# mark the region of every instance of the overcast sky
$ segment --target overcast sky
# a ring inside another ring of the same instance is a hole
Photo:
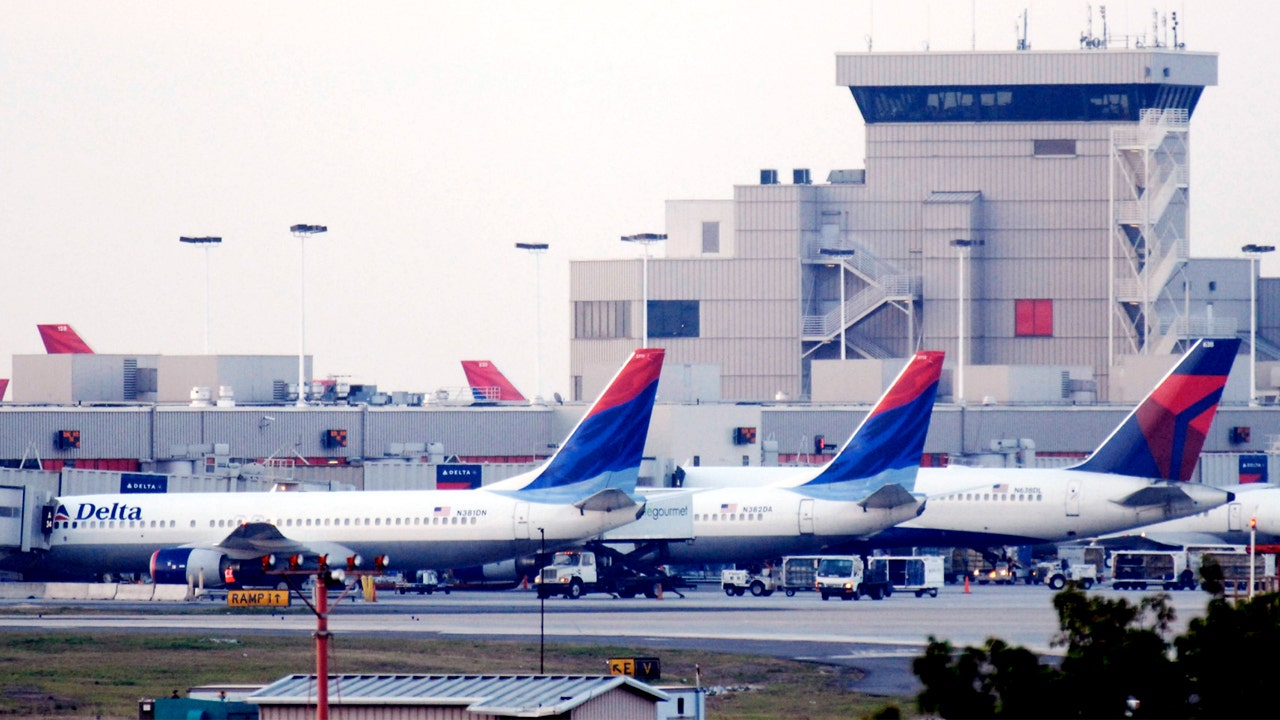
[[[665,200],[731,198],[733,185],[757,182],[760,168],[809,168],[818,182],[833,168],[863,168],[863,126],[848,90],[834,85],[836,53],[875,51],[1013,50],[1021,11],[1030,5],[1028,36],[1033,49],[1072,49],[1088,24],[1089,4],[1071,1],[871,2],[864,0],[573,2],[93,2],[8,0],[0,5],[0,237],[6,278],[0,284],[0,377],[9,377],[12,354],[43,353],[36,323],[69,322],[101,353],[200,354],[204,349],[205,251],[179,243],[179,236],[221,236],[225,242],[210,254],[212,351],[221,354],[298,354],[300,245],[288,228],[301,222],[330,228],[307,243],[307,343],[318,377],[342,375],[389,390],[427,391],[464,384],[459,359],[491,359],[529,396],[535,386],[535,260],[513,243],[550,242],[542,261],[542,392],[568,394],[568,261],[638,255],[619,235],[663,231]],[[1127,1],[1106,5],[1111,36],[1152,34],[1152,12],[1177,12],[1186,49],[1219,53],[1219,85],[1205,91],[1192,122],[1192,255],[1233,257],[1246,242],[1274,244],[1280,227],[1277,38],[1280,3],[1186,0],[1163,6]],[[1094,35],[1103,31],[1099,4],[1092,7]],[[1280,258],[1271,257],[1263,274],[1280,275]]]

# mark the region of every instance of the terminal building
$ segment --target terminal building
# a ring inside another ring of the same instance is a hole
[[[851,53],[836,58],[836,85],[849,88],[866,128],[865,168],[831,170],[820,184],[807,169],[761,170],[758,184],[735,186],[732,200],[668,201],[663,257],[571,263],[572,368],[576,396],[590,397],[644,334],[668,350],[668,364],[685,367],[692,399],[742,401],[800,398],[821,401],[868,400],[868,391],[841,381],[859,372],[830,363],[907,358],[915,349],[945,350],[951,379],[943,401],[1128,402],[1146,392],[1125,382],[1126,366],[1165,363],[1193,337],[1248,335],[1253,264],[1246,259],[1191,261],[1188,228],[1191,179],[1191,119],[1205,89],[1217,82],[1217,55],[1156,47],[1062,51]],[[1264,360],[1275,358],[1277,320],[1271,300],[1262,302],[1259,349]],[[1046,395],[1027,397],[1016,378],[1046,371],[1062,380]],[[1275,298],[1277,285],[1265,280],[1259,295]],[[1275,384],[1267,373],[1258,384],[1274,396]]]

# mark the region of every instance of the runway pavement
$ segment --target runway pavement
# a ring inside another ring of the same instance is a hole
[[[1042,586],[974,586],[966,593],[963,586],[943,586],[937,598],[898,594],[880,601],[823,601],[815,594],[727,597],[714,586],[656,600],[622,600],[599,594],[572,600],[554,597],[541,602],[532,591],[464,592],[426,596],[379,593],[376,602],[344,600],[330,612],[329,628],[334,633],[360,635],[422,635],[536,639],[544,623],[546,641],[622,645],[649,648],[693,648],[775,656],[859,667],[867,674],[853,689],[873,694],[902,695],[917,692],[918,684],[910,671],[910,660],[920,654],[932,635],[958,646],[979,645],[994,636],[1044,655],[1059,653],[1050,643],[1058,629],[1050,590]],[[55,601],[6,601],[0,604],[0,629],[148,630],[198,630],[204,632],[312,632],[316,621],[296,603],[290,611],[276,613],[210,612],[225,606],[204,600],[186,603],[80,602],[72,606],[87,610],[35,616],[10,612],[15,606],[65,607],[68,603]],[[1182,632],[1190,618],[1203,615],[1209,596],[1197,590],[1171,593],[1177,616],[1174,632]],[[1094,590],[1097,594],[1137,601],[1142,593]]]

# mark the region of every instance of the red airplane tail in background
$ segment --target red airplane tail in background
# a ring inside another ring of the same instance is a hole
[[[9,379],[0,378],[0,401],[3,401],[7,390],[7,386],[9,383]]]
[[[473,400],[477,402],[527,402],[527,400],[497,368],[491,361],[483,360],[464,361],[462,366],[472,393]]]
[[[94,352],[68,324],[43,324],[37,326],[48,354],[93,354]]]

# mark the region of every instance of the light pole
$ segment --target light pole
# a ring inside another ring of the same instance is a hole
[[[958,331],[957,372],[955,399],[956,404],[964,404],[964,385],[963,381],[967,340],[965,329],[965,266],[970,255],[970,250],[974,247],[983,245],[984,241],[980,239],[956,239],[951,241],[951,245],[957,249],[958,258]]]
[[[305,247],[307,239],[314,235],[327,232],[327,226],[301,224],[296,224],[290,227],[291,233],[299,240],[300,256],[299,270],[300,274],[300,327],[298,369],[298,394],[296,406],[307,406],[306,395],[305,370],[304,366],[306,329],[305,314],[306,292]]]
[[[664,241],[669,237],[665,234],[649,233],[644,233],[627,236],[622,236],[621,241],[626,242],[640,243],[643,247],[642,276],[642,339],[641,348],[648,347],[648,314],[647,310],[648,294],[648,281],[647,266],[649,255],[649,245],[654,242]]]
[[[208,355],[210,350],[210,323],[209,319],[210,313],[210,256],[209,251],[215,246],[220,245],[222,237],[184,237],[180,237],[180,242],[195,245],[202,245],[205,250],[205,263],[204,334],[204,354]]]
[[[536,288],[535,305],[535,383],[534,404],[542,404],[543,400],[541,393],[541,357],[540,342],[541,338],[540,287],[540,257],[550,248],[548,243],[525,243],[517,242],[514,247],[527,251],[535,257],[535,284]]]
[[[846,330],[847,326],[846,315],[846,307],[844,267],[845,259],[854,255],[855,251],[851,249],[819,248],[819,254],[839,258],[838,264],[840,305],[840,360],[846,360]]]
[[[1249,405],[1257,406],[1256,363],[1256,338],[1257,322],[1256,293],[1260,255],[1275,251],[1275,246],[1267,245],[1247,244],[1242,247],[1242,251],[1250,257],[1250,348]]]

